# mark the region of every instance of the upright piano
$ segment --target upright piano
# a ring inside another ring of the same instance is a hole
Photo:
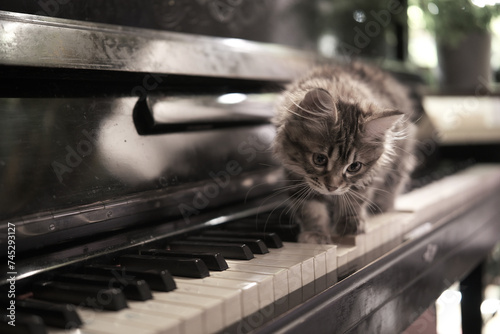
[[[132,5],[126,12],[79,10],[76,3],[57,0],[40,2],[35,9],[15,11],[20,2],[7,1],[0,17],[0,248],[5,255],[0,276],[2,308],[1,333],[180,333],[395,333],[403,331],[432,304],[443,290],[464,277],[483,260],[500,237],[500,166],[493,164],[455,163],[413,179],[413,187],[398,198],[395,211],[371,217],[365,234],[340,238],[332,245],[297,244],[296,203],[288,199],[282,168],[273,158],[269,146],[275,133],[271,120],[275,98],[285,85],[317,63],[315,54],[282,45],[232,36],[236,31],[245,38],[245,24],[259,16],[250,10],[276,10],[267,1],[255,1],[259,6],[240,1],[193,1],[181,11],[164,11],[164,6],[178,6],[176,0],[148,6],[149,13],[176,13],[153,22],[141,21],[141,26],[101,23],[100,16],[115,19],[138,15]],[[431,162],[437,142],[430,136],[421,156]],[[203,29],[210,20],[218,22],[219,36],[205,36]],[[162,30],[154,24],[178,26],[192,27],[181,33]],[[206,18],[192,15],[197,5],[207,10]],[[270,27],[256,19],[250,23],[266,31]]]

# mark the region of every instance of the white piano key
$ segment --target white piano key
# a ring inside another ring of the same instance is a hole
[[[162,317],[168,316],[179,320],[181,327],[181,332],[185,334],[201,334],[207,332],[206,328],[204,326],[203,310],[201,308],[183,305],[160,300],[149,300],[144,302],[134,301],[129,301],[128,304],[130,309],[134,311]]]
[[[327,245],[309,244],[301,243],[283,242],[284,247],[273,251],[281,252],[292,253],[306,254],[315,256],[316,261],[315,266],[322,267],[323,263],[323,257],[324,255],[325,269],[326,274],[333,273],[337,270],[337,245]],[[320,273],[324,270],[322,269],[318,269],[317,272]]]
[[[384,254],[388,253],[391,249],[392,244],[391,246],[392,230],[392,226],[388,223],[390,222],[385,222],[382,233],[382,244],[383,242],[382,249],[382,253]]]
[[[402,212],[390,212],[372,216],[366,221],[365,244],[365,258],[367,262],[370,262],[396,247],[398,245],[403,242],[403,235],[406,228],[406,224],[413,219],[414,215],[415,214]]]
[[[319,254],[324,254],[325,258],[326,270],[327,273],[335,271],[337,268],[337,245],[332,245],[320,244],[322,245],[314,244],[297,243],[287,242],[283,242],[284,248],[278,249],[277,250],[279,253],[282,249],[286,249],[287,252],[293,253],[310,254],[308,255]]]
[[[154,316],[134,311],[129,309],[125,309],[118,311],[107,311],[79,308],[77,311],[84,324],[83,328],[92,332],[113,334],[116,333],[135,334],[139,331],[142,333],[169,334],[183,334],[181,331],[181,324],[179,320],[175,318],[166,316]]]
[[[325,250],[326,262],[326,271],[327,269],[326,282],[327,286],[330,286],[337,282],[338,278],[337,255],[337,246],[335,245],[318,245],[320,246]]]
[[[287,278],[289,291],[287,292],[290,294],[295,291],[299,290],[302,286],[302,270],[301,263],[297,263],[293,261],[285,261],[277,260],[269,261],[255,258],[249,261],[237,260],[226,260],[229,266],[236,264],[240,264],[257,265],[269,267],[280,268],[287,270]]]
[[[335,272],[337,269],[337,246],[335,245],[321,245],[324,249],[326,253],[325,252],[326,260],[326,266],[327,274]]]
[[[282,268],[257,265],[253,265],[243,262],[231,262],[231,260],[227,260],[229,267],[226,271],[230,271],[251,273],[271,276],[273,278],[274,294],[274,302],[284,297],[288,294],[290,290],[288,284],[288,271]]]
[[[309,255],[295,254],[288,254],[271,252],[264,255],[260,255],[256,254],[254,258],[264,260],[271,263],[275,263],[278,261],[285,261],[285,263],[292,262],[296,263],[301,265],[301,271],[302,281],[301,286],[304,286],[308,284],[313,283],[315,278],[314,263],[314,257]]]
[[[258,311],[260,306],[259,300],[258,285],[254,282],[233,280],[229,280],[224,278],[208,277],[201,279],[174,277],[176,283],[182,282],[201,285],[209,287],[220,287],[226,289],[238,290],[241,295],[241,305],[243,318],[253,313]]]
[[[389,244],[390,242],[389,250],[393,249],[400,245],[403,241],[404,227],[407,221],[412,219],[413,214],[405,213],[390,213],[391,216],[389,225],[391,230],[391,234]]]
[[[384,218],[382,214],[377,216],[373,216],[366,224],[365,238],[366,242],[366,259],[369,263],[382,255],[382,232],[384,224],[383,225]]]
[[[269,264],[283,263],[290,267],[291,267],[293,263],[300,265],[301,271],[301,287],[302,301],[308,299],[314,295],[315,289],[315,276],[314,257],[308,255],[296,254],[276,253],[271,251],[269,254],[261,255],[255,255],[255,259],[261,259],[271,263]]]
[[[177,288],[180,292],[184,292],[204,296],[220,297],[223,301],[223,307],[224,325],[227,326],[231,325],[242,319],[242,304],[240,291],[231,289],[226,289],[218,287],[209,287],[202,285],[176,281]]]
[[[475,199],[485,192],[491,191],[500,184],[500,174],[496,165],[477,165],[434,182],[426,186],[402,195],[397,198],[395,204],[395,209],[399,211],[411,212],[415,213],[414,219],[408,224],[405,233],[426,222],[435,223],[437,219],[445,216],[460,207],[472,205]]]
[[[224,310],[224,300],[219,297],[204,296],[181,292],[177,290],[169,292],[157,292],[153,291],[153,300],[175,304],[201,308],[203,311],[204,327],[209,333],[221,331],[225,327]]]
[[[327,269],[327,265],[326,261],[327,253],[320,245],[308,244],[297,243],[285,242],[283,248],[276,249],[272,249],[271,252],[273,254],[281,254],[288,255],[292,254],[305,255],[309,256],[313,258],[314,266],[315,279],[320,277],[326,275]],[[336,257],[335,259],[335,267],[336,265]]]
[[[352,250],[353,247],[350,247],[342,245],[337,245],[337,264],[338,276],[340,277],[345,276],[348,272],[348,266],[349,254]]]
[[[334,235],[332,238],[333,242],[348,247],[352,247],[347,259],[349,271],[360,269],[364,263],[366,251],[366,236],[365,232],[360,234],[343,236],[342,237]]]
[[[210,273],[211,277],[215,277],[245,281],[253,282],[257,283],[258,287],[259,298],[260,308],[263,308],[271,304],[274,300],[274,280],[272,275],[256,274],[257,273],[242,272],[226,270],[224,271],[213,271]]]

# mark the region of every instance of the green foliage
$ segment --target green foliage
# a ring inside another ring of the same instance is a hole
[[[471,33],[487,33],[489,30],[489,26],[492,19],[500,14],[500,5],[479,7],[475,5],[469,0],[416,0],[425,14],[427,28],[434,32],[437,41],[455,45],[459,43],[462,38]]]
[[[361,24],[355,20],[353,15],[356,10],[362,11],[366,16],[367,21],[372,21],[374,20],[370,12],[373,11],[377,12],[388,9],[391,3],[395,3],[401,4],[401,0],[301,0],[296,2],[296,5],[293,7],[296,12],[301,13],[304,17],[315,18],[308,21],[306,28],[311,36],[319,36],[320,33],[330,30],[352,32],[353,27]],[[404,11],[399,15],[391,15],[391,24],[397,23],[401,24],[405,24],[406,16]]]

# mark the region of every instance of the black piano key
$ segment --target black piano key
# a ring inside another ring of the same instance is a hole
[[[145,255],[125,255],[120,257],[120,264],[126,267],[135,267],[153,269],[167,269],[172,275],[196,278],[203,278],[209,276],[209,271],[205,263],[201,259],[185,258],[174,258]]]
[[[89,274],[93,274],[119,278],[124,277],[141,279],[146,281],[152,290],[167,292],[176,289],[176,284],[171,274],[167,270],[149,269],[134,267],[123,267],[108,265],[97,265],[89,265],[84,268],[85,273]]]
[[[33,292],[34,298],[59,303],[67,303],[85,306],[96,309],[103,309],[116,311],[128,307],[126,297],[120,289],[110,288],[104,288],[97,286],[92,286],[68,283],[60,282],[45,282],[41,283],[35,283],[33,286]]]
[[[41,317],[46,325],[52,326],[54,327],[68,329],[77,328],[81,326],[82,322],[74,306],[69,304],[57,304],[39,300],[29,299],[21,300],[16,302],[16,308],[19,312],[36,315]]]
[[[248,221],[255,222],[256,220],[260,223],[275,225],[289,225],[298,223],[297,221],[291,213],[290,207],[285,207],[280,209],[274,210],[270,212],[264,212],[259,214],[255,217],[251,218],[242,218]]]
[[[149,250],[141,250],[140,253],[144,255],[163,256],[171,257],[192,258],[198,258],[202,260],[207,266],[209,270],[220,271],[227,269],[228,267],[227,263],[220,253],[185,252],[169,250],[157,249],[151,249]]]
[[[264,222],[256,222],[253,218],[248,220],[236,221],[232,223],[226,224],[225,227],[227,230],[245,232],[270,232],[278,234],[283,241],[297,242],[297,236],[300,232],[300,228],[299,224],[293,224],[283,223],[275,225],[276,224],[267,224]]]
[[[268,233],[264,232],[247,232],[224,230],[209,230],[202,233],[203,236],[214,236],[227,237],[244,238],[248,237],[249,238],[255,238],[263,240],[268,248],[282,248],[283,246],[281,238],[275,233],[271,232]]]
[[[233,259],[238,259],[249,260],[255,257],[252,252],[248,246],[244,244],[230,243],[217,243],[211,242],[189,241],[175,241],[168,244],[171,250],[175,250],[191,252],[217,252],[221,253],[224,258]]]
[[[15,322],[12,322],[13,319],[8,315],[4,315],[0,316],[0,333],[9,334],[46,334],[47,332],[42,318],[36,315],[24,314],[17,312],[14,318]],[[16,324],[14,326],[10,324]]]
[[[192,241],[208,242],[225,243],[239,243],[247,245],[254,254],[265,254],[270,252],[267,247],[263,241],[259,239],[245,238],[230,238],[226,237],[206,236],[191,236],[185,240]]]
[[[103,287],[110,287],[122,290],[126,297],[131,300],[145,301],[146,300],[152,299],[152,294],[150,289],[145,280],[138,279],[122,278],[118,279],[114,277],[109,277],[97,275],[81,274],[65,274],[55,277],[54,280],[57,281],[78,284],[93,285]]]

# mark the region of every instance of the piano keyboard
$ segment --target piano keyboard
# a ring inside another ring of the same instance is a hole
[[[365,234],[336,238],[333,245],[302,244],[290,241],[298,227],[290,222],[285,212],[272,214],[266,219],[243,219],[238,222],[227,224],[220,230],[203,231],[195,237],[167,242],[162,250],[150,249],[146,245],[137,253],[120,256],[114,264],[89,264],[77,273],[58,275],[48,282],[35,282],[32,292],[24,301],[18,301],[16,327],[8,326],[6,317],[0,323],[1,333],[10,333],[14,329],[24,328],[26,333],[171,333],[180,334],[203,333],[247,333],[278,317],[387,253],[394,250],[406,240],[435,227],[441,223],[471,207],[500,187],[500,167],[481,164],[401,196],[396,203],[396,211],[375,216],[368,221]],[[219,252],[218,256],[210,255],[210,250]],[[277,238],[281,231],[285,241]]]

